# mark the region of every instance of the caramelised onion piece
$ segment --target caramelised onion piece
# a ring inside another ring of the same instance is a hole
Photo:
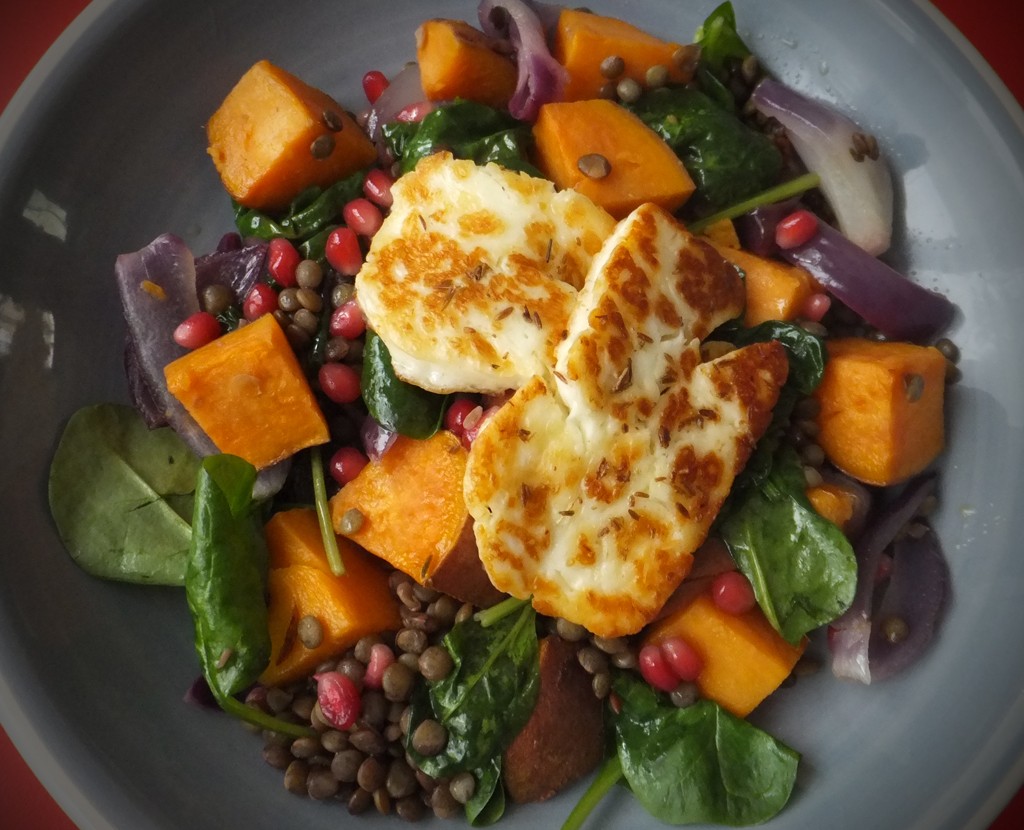
[[[928,526],[920,536],[906,536],[894,542],[892,570],[882,602],[875,614],[869,648],[869,664],[872,680],[879,681],[895,675],[917,660],[931,641],[942,616],[947,600],[949,584],[949,570],[936,533]]]
[[[389,84],[380,95],[370,110],[366,126],[366,130],[371,140],[378,144],[381,137],[381,129],[384,124],[398,120],[399,113],[425,101],[426,95],[423,89],[419,66],[415,62],[407,65],[391,79]]]
[[[832,653],[832,670],[834,675],[868,684],[872,681],[872,664],[870,660],[874,626],[873,613],[876,603],[875,592],[880,586],[878,575],[883,555],[910,520],[914,518],[925,499],[935,492],[936,476],[929,472],[912,479],[894,500],[880,508],[869,520],[855,546],[858,568],[858,581],[854,598],[848,610],[830,625],[829,646]]]
[[[762,114],[775,118],[784,127],[794,148],[808,170],[818,174],[821,180],[820,187],[832,206],[839,228],[847,238],[873,256],[877,256],[889,249],[892,234],[893,190],[890,171],[884,159],[879,155],[876,141],[851,120],[827,105],[804,96],[774,79],[767,78],[758,84],[751,96],[751,101]]]
[[[195,258],[196,284],[197,297],[202,297],[204,289],[212,285],[222,285],[231,289],[237,299],[244,298],[260,276],[266,260],[268,244],[260,239],[233,250],[218,251]]]
[[[493,37],[508,39],[516,56],[518,72],[517,86],[508,105],[510,114],[517,119],[534,121],[541,105],[560,99],[566,82],[566,71],[552,56],[548,48],[544,24],[532,5],[521,0],[483,0],[478,7],[478,19],[484,32]]]
[[[398,433],[383,426],[371,416],[367,415],[363,420],[360,432],[364,451],[368,458],[372,461],[377,461],[394,443],[397,438]]]
[[[891,338],[925,343],[948,327],[954,317],[956,308],[949,299],[910,280],[847,239],[841,232],[819,220],[817,233],[805,244],[779,251],[783,258],[808,270],[821,285],[863,318],[869,324]]]
[[[776,228],[779,222],[797,210],[800,204],[799,199],[794,198],[761,206],[734,219],[734,226],[743,248],[759,256],[768,257],[774,256],[778,249],[775,239]]]

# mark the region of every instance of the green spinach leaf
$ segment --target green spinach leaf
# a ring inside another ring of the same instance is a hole
[[[149,429],[133,407],[117,404],[102,404],[83,408],[72,415],[62,435],[49,469],[48,494],[51,512],[64,545],[78,565],[91,574],[107,579],[176,586],[183,585],[191,534],[192,495],[200,461],[170,428]]]
[[[786,806],[795,782],[800,754],[748,722],[734,716],[712,701],[704,700],[686,708],[673,707],[637,676],[622,671],[613,679],[613,687],[623,703],[620,712],[611,716],[622,773],[635,796],[654,817],[671,824],[708,823],[731,825],[754,824],[768,820]]]
[[[257,471],[252,465],[236,456],[221,454],[204,458],[197,477],[193,532],[185,580],[186,594],[195,629],[195,645],[205,678],[218,701],[230,698],[254,682],[269,662],[270,648],[265,597],[268,556],[259,516],[251,497]]]
[[[476,788],[473,795],[465,806],[465,812],[468,823],[475,828],[493,825],[503,816],[506,804],[504,789],[501,782],[502,760],[499,754],[486,766],[475,772]]]
[[[771,471],[764,482],[739,494],[738,500],[731,504],[719,530],[739,568],[750,580],[759,604],[768,619],[787,641],[795,644],[808,632],[831,621],[843,613],[852,601],[856,586],[857,566],[852,547],[840,529],[817,512],[806,499],[803,469],[795,450],[784,444],[774,457]]]
[[[367,330],[363,356],[362,383],[362,396],[370,414],[379,423],[387,428],[406,436],[419,439],[429,438],[441,427],[446,396],[435,394],[401,380],[395,375],[390,354],[385,343],[373,331]]]
[[[701,47],[701,55],[697,71],[697,80],[702,89],[721,106],[734,111],[736,105],[734,97],[726,83],[730,63],[739,63],[752,54],[738,33],[735,14],[732,4],[726,0],[711,13],[695,33],[694,42]]]
[[[382,134],[390,150],[399,161],[402,173],[410,172],[422,158],[443,150],[450,151],[456,158],[473,160],[478,164],[494,162],[510,170],[525,172],[535,176],[541,175],[528,160],[532,144],[532,135],[529,125],[515,119],[507,113],[475,102],[458,100],[450,104],[439,107],[417,123],[395,122],[383,125]]]
[[[682,161],[695,183],[696,190],[687,209],[702,213],[716,211],[755,194],[776,183],[783,169],[783,158],[773,142],[765,135],[752,129],[701,91],[684,87],[665,87],[648,92],[628,108],[665,140]]]
[[[414,699],[410,737],[423,719],[433,717],[447,729],[447,745],[437,756],[425,756],[413,750],[411,736],[406,748],[420,767],[432,777],[446,777],[461,771],[476,771],[488,766],[503,752],[523,727],[533,711],[539,690],[539,648],[536,630],[536,613],[527,602],[518,613],[509,614],[487,628],[472,618],[456,625],[444,638],[444,644],[452,657],[455,666],[446,678],[428,684]]]
[[[267,213],[235,204],[235,222],[237,230],[243,237],[254,236],[268,241],[279,236],[292,240],[301,246],[313,246],[303,251],[304,255],[322,253],[323,244],[330,229],[339,223],[343,205],[360,195],[365,172],[361,170],[342,179],[326,188],[312,187],[305,190],[297,196],[282,215],[276,217]]]

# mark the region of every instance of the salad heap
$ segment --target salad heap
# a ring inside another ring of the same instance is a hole
[[[511,802],[538,801],[597,771],[565,827],[576,827],[612,785],[622,780],[650,813],[669,823],[757,824],[779,812],[792,794],[800,755],[747,719],[768,695],[807,667],[810,639],[826,633],[835,675],[869,684],[913,663],[931,638],[944,606],[948,569],[927,515],[937,499],[933,462],[944,449],[944,387],[955,375],[956,346],[941,336],[955,313],[949,301],[899,276],[880,259],[891,243],[893,188],[878,142],[845,116],[769,77],[739,35],[730,3],[715,9],[689,45],[669,42],[609,16],[516,0],[483,0],[477,27],[459,20],[428,19],[416,32],[416,61],[389,80],[376,69],[363,78],[370,109],[358,117],[284,69],[260,60],[239,81],[207,124],[210,156],[235,206],[236,227],[214,252],[197,257],[171,233],[116,261],[127,327],[126,366],[133,404],[91,406],[72,416],[52,463],[49,500],[60,533],[77,564],[103,578],[185,586],[202,676],[190,692],[262,730],[265,756],[292,792],[409,818],[464,814],[473,825],[495,822]]]

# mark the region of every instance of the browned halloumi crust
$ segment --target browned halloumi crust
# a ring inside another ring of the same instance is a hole
[[[766,427],[789,368],[784,348],[778,343],[755,344],[701,364],[699,339],[742,310],[742,286],[735,271],[660,209],[644,206],[622,224],[593,263],[552,376],[533,378],[494,416],[472,446],[464,487],[482,560],[495,587],[517,597],[532,596],[537,611],[571,620],[604,637],[635,633],[654,616],[685,575],[734,481]]]

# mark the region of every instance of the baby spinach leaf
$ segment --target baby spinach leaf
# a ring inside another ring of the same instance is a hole
[[[505,799],[505,792],[501,782],[502,760],[500,755],[493,757],[490,763],[475,772],[476,788],[473,795],[465,805],[465,812],[468,823],[475,828],[493,825],[503,816],[506,804]]]
[[[759,487],[746,488],[731,505],[718,528],[739,568],[750,580],[759,604],[768,619],[787,641],[795,644],[808,632],[839,617],[852,602],[856,586],[856,561],[852,547],[840,529],[817,512],[806,499],[803,469],[794,449],[784,444],[774,457],[771,471]]]
[[[767,136],[748,127],[736,116],[722,107],[701,91],[684,87],[663,87],[647,93],[629,108],[666,141],[683,163],[695,182],[695,210],[701,213],[716,211],[755,194],[776,183],[782,171],[783,161],[780,152]]]
[[[195,645],[206,681],[220,703],[253,683],[269,662],[270,648],[265,597],[268,556],[259,516],[251,496],[257,472],[252,465],[237,456],[222,454],[204,458],[197,477],[192,539],[185,579],[186,594],[195,629]]]
[[[517,120],[505,112],[474,102],[458,100],[434,110],[418,123],[396,122],[383,125],[382,134],[390,150],[400,162],[402,173],[410,172],[422,158],[443,150],[450,151],[455,158],[472,160],[478,164],[494,162],[510,170],[525,172],[535,176],[541,175],[528,160],[532,144],[532,135],[529,125]]]
[[[754,824],[768,820],[784,807],[793,790],[800,754],[745,720],[736,717],[708,699],[685,708],[674,707],[634,674],[623,672],[615,676],[612,685],[622,702],[620,713],[611,715],[622,773],[637,799],[654,817],[672,824],[709,823],[729,825]]]
[[[706,93],[721,105],[731,109],[735,109],[735,100],[725,81],[730,63],[739,63],[752,53],[738,33],[735,14],[732,4],[726,0],[712,11],[695,33],[693,41],[701,47],[701,55],[697,71],[697,80]]]
[[[58,445],[49,470],[48,493],[51,512],[64,545],[78,565],[91,574],[108,579],[163,585],[183,585],[191,532],[192,497],[199,460],[170,427],[150,430],[133,407],[117,404],[102,404],[83,408],[71,416]]]
[[[437,756],[424,756],[413,749],[410,737],[406,748],[423,771],[434,777],[446,777],[461,771],[472,771],[484,768],[503,752],[523,727],[533,711],[539,690],[539,650],[534,609],[526,602],[518,613],[507,615],[487,628],[472,618],[456,625],[443,639],[454,663],[452,671],[442,680],[430,683],[413,702],[411,736],[420,722],[429,716],[438,720],[448,731],[447,745]]]
[[[385,343],[372,331],[367,330],[363,355],[362,386],[362,396],[370,414],[378,423],[391,430],[412,438],[425,439],[434,434],[441,426],[446,396],[435,394],[401,380],[395,375],[390,354]]]
[[[301,192],[281,215],[277,216],[235,204],[235,222],[238,232],[244,237],[257,237],[268,241],[279,236],[292,240],[298,244],[303,244],[324,233],[330,224],[337,225],[344,205],[361,194],[365,171],[361,170],[342,179],[326,188],[312,187]]]

